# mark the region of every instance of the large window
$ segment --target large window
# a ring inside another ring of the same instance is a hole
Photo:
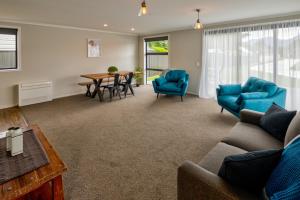
[[[17,70],[19,65],[18,52],[18,29],[16,28],[0,28],[0,72],[4,70]]]
[[[160,75],[164,70],[168,68],[168,54],[169,50],[168,41],[168,37],[166,36],[167,37],[146,38],[145,41],[145,63],[146,77],[147,83],[149,83]]]
[[[203,71],[201,79],[200,92],[200,96],[205,97],[215,97],[215,89],[219,84],[244,83],[251,75],[275,82],[279,85],[287,89],[287,107],[291,109],[300,109],[300,21],[292,21],[290,22],[282,22],[267,24],[238,27],[223,29],[206,30],[204,34],[203,51]]]

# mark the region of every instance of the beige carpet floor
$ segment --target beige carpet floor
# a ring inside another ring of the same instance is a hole
[[[228,113],[220,114],[220,108],[214,100],[206,100],[191,96],[184,98],[184,102],[180,102],[180,98],[162,96],[157,100],[150,86],[135,88],[136,96],[129,96],[125,99],[120,100],[116,97],[112,102],[108,101],[101,103],[96,99],[91,99],[81,95],[56,100],[52,102],[23,107],[22,110],[29,123],[39,125],[68,166],[68,171],[64,176],[65,198],[75,200],[176,200],[176,183],[177,169],[184,160],[190,160],[197,162],[223,137],[227,135],[229,131],[238,120]]]

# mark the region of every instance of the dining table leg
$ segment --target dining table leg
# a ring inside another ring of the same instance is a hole
[[[102,100],[102,96],[100,88],[101,82],[102,84],[102,79],[97,80],[95,79],[93,80],[95,87],[91,97],[94,98],[96,98],[94,97],[98,94],[101,102]]]

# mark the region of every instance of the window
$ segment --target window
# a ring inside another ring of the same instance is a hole
[[[168,59],[169,61],[168,54],[169,50],[168,41],[168,37],[166,36],[167,37],[146,38],[145,41],[145,59],[146,77],[147,83],[151,83],[151,81],[158,77],[166,68],[167,70],[169,65]]]
[[[19,65],[19,61],[18,56],[19,56],[18,51],[18,28],[0,28],[0,71],[5,70],[17,70]]]
[[[223,29],[214,29],[205,31],[203,41],[203,70],[200,87],[200,97],[215,97],[215,89],[220,84],[243,83],[251,76],[259,77],[277,83],[278,85],[287,89],[287,108],[292,109],[300,109],[300,21],[279,22],[266,24],[227,28]]]

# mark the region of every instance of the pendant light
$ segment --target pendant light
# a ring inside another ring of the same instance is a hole
[[[196,11],[198,14],[198,18],[194,26],[194,29],[199,30],[203,28],[203,25],[200,21],[199,17],[200,9],[196,9]]]
[[[141,6],[138,16],[146,15],[148,11],[147,8],[146,2],[147,1],[143,0],[141,4]]]

